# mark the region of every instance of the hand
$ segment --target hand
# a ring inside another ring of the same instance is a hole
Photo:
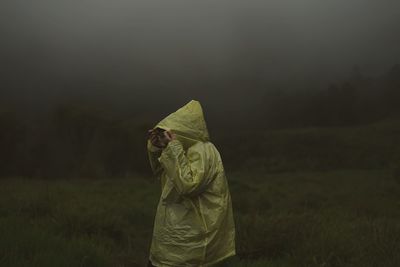
[[[167,131],[164,131],[164,136],[167,141],[167,143],[173,140],[176,140],[176,134],[175,134],[169,130],[165,130]]]
[[[159,140],[162,148],[165,148],[168,144],[171,141],[176,139],[176,135],[170,131],[169,130],[165,130],[162,136],[159,136]]]
[[[148,129],[148,138],[153,146],[157,147],[158,148],[162,148],[162,145],[160,141],[160,135],[158,131],[154,129],[150,129],[149,131]]]
[[[148,135],[150,140],[153,145],[159,148],[165,148],[168,144],[171,141],[176,139],[176,135],[169,130],[166,130],[162,132],[152,129],[148,131]]]

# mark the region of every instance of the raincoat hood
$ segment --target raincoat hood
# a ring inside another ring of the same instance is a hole
[[[186,104],[157,123],[153,129],[160,128],[165,130],[169,130],[173,133],[176,134],[176,138],[180,141],[185,149],[187,149],[199,141],[204,141],[202,142],[210,141],[210,137],[204,117],[203,111],[200,102],[195,100],[191,100]]]

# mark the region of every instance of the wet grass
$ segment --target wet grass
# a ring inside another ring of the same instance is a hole
[[[320,172],[293,172],[268,174],[259,169],[227,173],[232,195],[237,233],[237,255],[219,266],[280,266],[364,266],[400,266],[400,186],[389,170],[343,170]],[[144,266],[147,260],[152,231],[153,221],[159,195],[159,184],[150,177],[135,177],[131,179],[103,180],[32,180],[21,178],[0,180],[0,266]]]

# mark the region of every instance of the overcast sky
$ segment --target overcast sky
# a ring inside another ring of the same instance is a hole
[[[242,97],[256,97],[263,90],[279,88],[293,88],[316,87],[343,79],[357,64],[365,74],[378,75],[400,61],[400,1],[396,0],[226,0],[140,0],[25,0],[0,0],[1,65],[0,70],[2,96],[18,95],[22,102],[40,98],[44,101],[78,92],[88,97],[92,95],[111,94],[122,101],[138,101],[142,103],[157,91],[163,98],[173,92],[171,97],[176,103],[194,98],[207,100],[208,98],[220,101],[226,98],[228,93]]]

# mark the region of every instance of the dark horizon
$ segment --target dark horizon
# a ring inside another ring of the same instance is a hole
[[[192,99],[200,99],[214,113],[222,103],[232,112],[250,110],[267,91],[286,90],[295,91],[324,89],[333,83],[342,83],[356,67],[366,76],[378,77],[400,62],[400,3],[396,1],[322,1],[310,0],[301,3],[293,0],[277,1],[203,1],[199,2],[167,1],[48,1],[23,2],[24,1],[3,1],[0,5],[0,55],[2,59],[0,96],[5,104],[14,102],[21,107],[41,108],[69,98],[106,101],[112,105],[145,114],[155,108],[148,105],[150,97],[156,106],[166,105],[164,113]]]

